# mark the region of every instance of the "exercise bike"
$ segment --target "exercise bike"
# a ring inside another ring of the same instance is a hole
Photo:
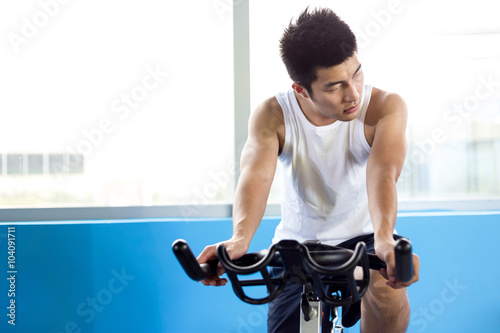
[[[187,275],[196,282],[215,275],[219,260],[231,282],[235,295],[246,303],[258,305],[269,303],[280,295],[287,283],[294,283],[304,286],[301,298],[300,333],[342,333],[344,327],[341,320],[348,318],[347,328],[353,325],[359,320],[359,311],[351,310],[353,305],[360,301],[369,286],[370,269],[379,270],[386,267],[385,263],[373,254],[368,254],[364,241],[357,243],[354,251],[344,248],[322,244],[316,241],[300,243],[294,240],[283,240],[264,250],[247,254],[237,260],[231,260],[224,246],[220,244],[217,248],[218,260],[200,265],[185,240],[178,239],[172,245],[174,253]],[[396,270],[398,281],[407,282],[413,278],[412,246],[407,238],[398,238],[395,247]],[[263,297],[249,296],[246,287],[264,286],[267,292]],[[283,273],[273,277],[269,270],[273,268],[283,268]],[[357,266],[361,268],[361,276],[355,277],[354,271]],[[325,313],[325,304],[330,311]],[[261,278],[252,278],[257,274]],[[250,279],[242,277],[252,275]],[[348,309],[343,314],[342,309]]]

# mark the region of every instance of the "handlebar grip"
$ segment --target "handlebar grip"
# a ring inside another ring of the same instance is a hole
[[[408,282],[412,279],[413,275],[413,265],[412,246],[409,240],[405,238],[399,238],[396,242],[394,249],[395,253],[395,257],[396,271],[397,279],[402,282]]]
[[[172,245],[172,249],[177,259],[188,276],[195,281],[200,281],[212,276],[216,275],[216,271],[218,262],[214,261],[204,264],[200,265],[194,255],[186,241],[181,239],[177,239]]]

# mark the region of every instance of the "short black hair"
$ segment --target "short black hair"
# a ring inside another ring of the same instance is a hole
[[[280,41],[280,53],[289,75],[292,80],[299,83],[312,95],[311,84],[317,79],[316,74],[316,70],[320,68],[325,68],[338,65],[343,63],[353,55],[357,50],[357,44],[355,35],[347,24],[343,21],[330,8],[320,8],[310,11],[307,7],[300,15],[294,23],[291,21],[287,29],[286,28]]]

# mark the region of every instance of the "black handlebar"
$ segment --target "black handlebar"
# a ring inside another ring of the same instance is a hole
[[[207,278],[216,274],[216,268],[219,261],[214,261],[210,263],[205,263],[200,265],[197,260],[186,241],[181,239],[177,239],[172,245],[172,249],[177,259],[186,273],[192,280],[197,281],[201,281]]]
[[[177,239],[172,245],[173,251],[177,259],[188,276],[195,281],[201,281],[209,277],[216,275],[217,266],[220,261],[216,260],[207,263],[199,264],[192,251],[186,241],[182,239]],[[258,262],[267,256],[268,250],[262,250],[257,252],[246,254],[242,257],[236,260],[232,261],[235,265],[248,267]],[[282,266],[282,265],[278,256],[276,256],[271,263],[274,263],[274,266]]]
[[[200,281],[216,274],[217,260],[200,265],[197,260],[186,241],[178,238],[172,245],[173,252],[186,273],[193,281]],[[412,246],[409,240],[405,238],[401,238],[396,241],[395,249],[396,271],[398,280],[402,282],[409,282],[413,276]],[[318,264],[327,264],[341,260],[346,260],[348,254],[340,248],[334,248],[333,253],[331,247],[324,247],[323,250],[310,251]],[[254,264],[259,261],[267,255],[268,250],[261,250],[261,251],[245,255],[239,259],[232,262],[239,266],[248,266]],[[372,269],[378,270],[386,267],[385,263],[379,259],[376,255],[368,254],[369,266]],[[273,258],[274,266],[282,266],[279,256],[275,253],[275,258]]]
[[[315,243],[299,243],[293,240],[284,240],[271,246],[269,250],[262,250],[258,252],[247,254],[236,260],[231,260],[223,244],[217,247],[217,255],[227,274],[232,283],[233,290],[240,299],[250,304],[264,304],[276,298],[289,280],[304,284],[311,283],[320,299],[328,304],[335,306],[350,304],[360,299],[368,287],[369,279],[369,269],[379,270],[386,267],[385,263],[375,255],[367,253],[365,244],[361,242],[357,244],[355,251],[343,248]],[[190,278],[196,281],[200,281],[212,276],[216,275],[218,260],[200,265],[185,240],[179,239],[174,242],[172,246],[174,253],[184,270]],[[402,282],[409,282],[413,276],[412,246],[408,239],[399,237],[394,248],[397,278]],[[269,293],[266,297],[258,299],[247,296],[242,287],[265,285]],[[341,299],[335,298],[325,292],[329,285],[346,288],[351,296]],[[267,270],[268,267],[285,267],[285,273],[277,278],[272,278]],[[257,272],[261,273],[263,279],[251,280],[240,280],[238,275],[249,275]],[[353,274],[355,266],[361,266],[363,270],[363,277],[360,281],[355,279]],[[325,277],[334,277],[333,281]]]
[[[397,279],[402,282],[409,282],[413,277],[413,263],[412,248],[411,244],[409,240],[405,238],[401,238],[396,241],[396,244],[394,248],[395,254],[396,271]]]

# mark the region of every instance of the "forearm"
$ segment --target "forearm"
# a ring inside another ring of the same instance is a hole
[[[240,176],[239,183],[236,190],[234,203],[233,218],[233,234],[232,239],[237,241],[248,249],[251,241],[257,230],[264,215],[270,188],[272,183],[272,179],[265,179],[255,173],[248,171],[243,171]]]
[[[384,240],[392,239],[392,237],[395,227],[397,215],[397,201],[396,176],[392,173],[385,170],[374,170],[368,174],[367,185],[369,208],[370,215],[374,229],[375,239]]]

